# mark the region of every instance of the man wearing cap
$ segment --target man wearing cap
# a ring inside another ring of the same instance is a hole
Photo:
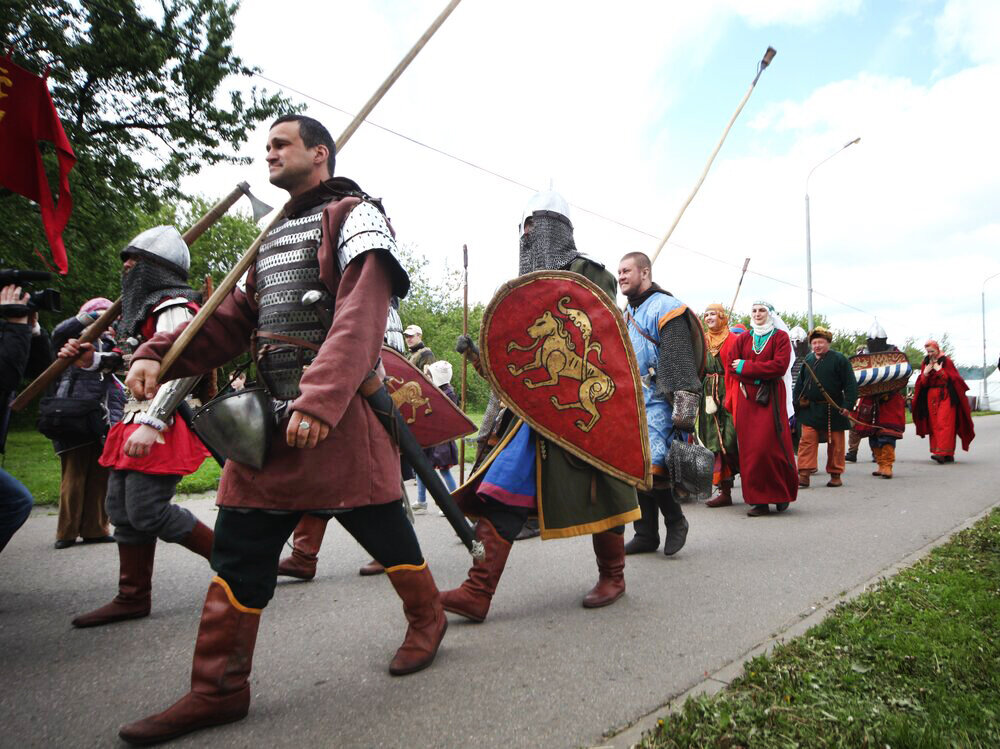
[[[820,442],[827,442],[827,472],[830,476],[827,487],[842,487],[841,476],[845,469],[845,430],[850,428],[849,413],[854,408],[858,391],[854,371],[847,357],[829,347],[833,335],[826,328],[818,327],[809,333],[810,352],[803,361],[803,369],[793,389],[793,398],[797,417],[802,429],[797,456],[800,488],[809,487],[810,474],[817,468],[818,448]],[[828,397],[838,406],[831,406]]]
[[[422,330],[420,326],[411,323],[403,332],[404,339],[409,353],[408,359],[419,371],[424,371],[424,368],[435,362],[436,358],[430,348],[423,343],[422,338]]]

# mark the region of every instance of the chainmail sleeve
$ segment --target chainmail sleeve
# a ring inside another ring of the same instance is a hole
[[[698,374],[691,334],[686,315],[680,315],[666,323],[660,334],[660,342],[656,372],[656,380],[657,390],[670,400],[675,392],[684,391],[701,394],[702,386]]]

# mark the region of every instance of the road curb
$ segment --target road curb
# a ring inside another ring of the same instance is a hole
[[[590,749],[633,749],[639,745],[644,734],[654,730],[660,717],[678,710],[688,698],[704,695],[710,696],[719,692],[741,673],[746,662],[760,655],[767,655],[778,645],[801,635],[820,622],[839,604],[853,599],[883,580],[914,564],[935,548],[947,542],[957,533],[970,527],[1000,506],[999,501],[981,512],[966,520],[840,596],[822,601],[794,618],[768,639],[750,649],[741,656],[713,672],[689,688],[638,719],[627,728],[606,738]]]

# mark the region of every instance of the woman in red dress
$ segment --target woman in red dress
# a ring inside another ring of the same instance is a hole
[[[975,435],[970,408],[966,394],[968,387],[949,357],[943,354],[937,341],[929,340],[925,345],[926,356],[914,388],[913,403],[914,424],[919,437],[930,436],[931,459],[939,463],[953,463],[956,446],[956,436],[960,438],[963,450],[967,451]]]
[[[733,406],[733,415],[736,429],[742,479],[741,486],[745,502],[751,506],[747,513],[751,518],[769,514],[768,504],[775,504],[778,512],[783,512],[797,496],[798,483],[790,430],[787,400],[790,390],[789,375],[792,356],[791,345],[785,324],[768,302],[758,301],[752,305],[751,316],[752,329],[748,334],[737,336],[730,350],[734,359],[726,364],[732,389],[727,382],[727,394]]]

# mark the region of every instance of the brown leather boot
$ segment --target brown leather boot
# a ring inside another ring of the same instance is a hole
[[[199,521],[198,521],[193,529],[189,534],[179,541],[179,544],[211,561],[211,556],[214,537],[214,531]]]
[[[886,479],[892,479],[893,475],[893,466],[895,459],[895,446],[891,444],[887,444],[882,447],[882,463],[881,461],[882,476]]]
[[[879,477],[883,475],[883,447],[877,446],[871,449],[878,467],[872,473],[873,476]]]
[[[801,488],[808,488],[810,484],[810,471],[803,471],[799,470],[798,486]]]
[[[291,555],[281,560],[278,567],[278,575],[286,576],[308,581],[315,577],[319,552],[325,533],[330,518],[306,513],[302,516],[293,533],[293,550]]]
[[[424,669],[432,663],[449,624],[441,604],[440,595],[426,562],[419,567],[400,565],[386,569],[387,575],[403,603],[404,613],[409,623],[404,641],[390,663],[389,672],[393,675],[405,675]]]
[[[72,625],[78,628],[84,628],[104,625],[109,623],[148,616],[151,609],[151,582],[156,544],[155,540],[147,544],[118,544],[120,567],[119,592],[111,602],[91,612],[79,616],[72,620]]]
[[[599,574],[599,580],[583,599],[582,605],[587,608],[594,608],[609,605],[619,599],[625,592],[624,570],[625,562],[623,534],[618,534],[611,531],[605,531],[592,536]]]
[[[143,745],[166,741],[196,730],[241,720],[248,714],[250,699],[249,678],[260,618],[260,610],[243,606],[236,600],[228,586],[220,577],[215,577],[209,587],[202,614],[193,661],[190,692],[167,710],[121,727],[119,737],[131,745]]]
[[[830,474],[830,479],[825,486],[829,487],[839,487],[843,486],[840,474]]]
[[[386,573],[386,568],[376,560],[373,559],[359,569],[359,574],[362,576],[371,576]]]
[[[445,611],[457,614],[477,623],[484,621],[500,578],[502,574],[512,545],[500,537],[493,525],[485,518],[481,518],[477,523],[475,530],[475,538],[485,545],[485,561],[475,562],[468,572],[467,580],[458,588],[440,593],[440,600]]]
[[[733,502],[731,492],[734,483],[730,478],[721,482],[719,486],[719,490],[717,494],[705,503],[707,507],[714,508],[732,506]]]

